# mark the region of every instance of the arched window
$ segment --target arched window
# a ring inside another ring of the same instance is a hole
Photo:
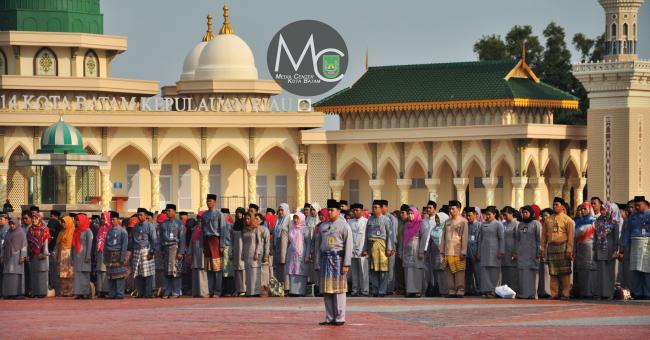
[[[614,40],[616,38],[617,34],[617,27],[616,23],[612,23],[611,28],[611,36]]]
[[[89,50],[86,54],[84,60],[84,77],[99,77],[99,60],[96,53],[92,50]]]
[[[0,75],[3,75],[8,74],[8,69],[7,60],[6,56],[2,50],[0,48]]]
[[[51,49],[47,48],[43,48],[39,50],[34,59],[34,74],[37,76],[58,76],[58,60],[55,53]]]
[[[626,23],[624,23],[623,28],[623,36],[626,37],[628,36],[628,24]]]

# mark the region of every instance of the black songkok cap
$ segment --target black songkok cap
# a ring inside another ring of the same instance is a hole
[[[348,201],[346,200],[341,200],[340,203],[342,205],[348,205]]]
[[[381,200],[381,205],[384,206],[388,206],[389,204],[388,200]]]
[[[559,203],[563,205],[567,204],[566,203],[564,199],[560,197],[556,197],[553,199],[553,203]]]
[[[400,211],[408,212],[410,209],[410,207],[406,204],[402,204],[400,208]]]
[[[448,202],[448,206],[452,207],[453,206],[459,208],[461,208],[462,205],[461,205],[460,201],[456,200],[451,200]]]
[[[147,214],[150,212],[147,209],[143,208],[138,208],[137,211],[138,215],[139,213],[143,213]]]
[[[111,219],[115,218],[119,218],[120,217],[118,212],[114,211],[110,211],[110,217]]]
[[[309,203],[305,203],[304,206],[304,208],[311,208],[311,204]]]
[[[165,210],[172,210],[176,211],[177,210],[177,206],[174,204],[167,204]]]
[[[227,208],[222,208],[221,211],[221,213],[226,214],[230,214],[230,210]]]
[[[29,212],[40,212],[40,208],[37,206],[31,206],[29,210],[31,211]]]
[[[373,200],[373,204],[372,202],[373,205],[377,205],[381,206],[382,205],[382,201],[380,200]]]
[[[257,204],[251,203],[248,208],[250,209],[252,208],[258,211],[259,211],[259,206]]]
[[[646,202],[645,196],[635,196],[634,198],[634,202],[637,203],[642,202]]]
[[[363,204],[357,203],[355,203],[350,206],[350,208],[351,210],[359,208],[357,209],[363,209]]]
[[[434,206],[432,207],[437,208],[437,203],[435,201],[431,200],[429,200],[427,204],[427,206]]]
[[[341,209],[341,203],[333,199],[329,199],[328,201],[327,199],[327,208],[330,209]]]
[[[276,211],[275,210],[271,208],[267,208],[266,213],[276,214]]]
[[[463,212],[467,214],[468,213],[476,212],[475,208],[471,207],[465,207],[463,210]]]
[[[208,194],[206,200],[214,200],[216,201],[217,199],[217,195],[215,194]]]

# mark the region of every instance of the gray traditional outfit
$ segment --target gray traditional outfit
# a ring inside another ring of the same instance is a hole
[[[356,296],[360,295],[367,296],[369,295],[369,273],[368,256],[363,256],[363,252],[368,250],[365,248],[366,230],[368,219],[362,217],[358,219],[350,219],[348,223],[351,229],[353,240],[353,244],[351,266],[349,276],[350,276],[351,294],[352,296]]]
[[[109,298],[114,299],[119,299],[123,298],[125,289],[125,280],[128,275],[128,270],[126,265],[129,241],[128,232],[122,226],[112,226],[109,230],[106,236],[106,242],[104,248],[104,263],[106,267],[109,287]]]
[[[260,227],[261,237],[262,243],[263,253],[260,259],[261,264],[260,271],[260,281],[263,293],[268,295],[269,291],[269,285],[271,273],[271,267],[269,262],[270,260],[271,234],[270,230],[265,225]],[[267,261],[263,262],[266,257]]]
[[[165,283],[165,289],[164,296],[180,297],[182,293],[181,289],[182,279],[182,269],[183,263],[182,256],[186,254],[185,232],[185,228],[180,219],[175,218],[166,220],[160,224],[159,231],[159,235],[160,249],[162,254]]]
[[[79,236],[79,243],[73,242],[72,249],[72,258],[74,266],[74,283],[73,294],[77,296],[90,297],[90,276],[92,268],[92,261],[93,234],[90,228],[81,232]]]
[[[262,256],[264,253],[261,227],[250,229],[246,228],[242,235],[242,256],[244,261],[245,271],[246,296],[256,296],[260,295],[261,289],[261,268]]]
[[[311,261],[309,261],[312,253],[312,236],[304,221],[304,215],[298,213],[300,220],[298,226],[292,223],[289,235],[289,243],[287,255],[286,272],[290,279],[290,294],[296,296],[304,296],[306,293],[306,287]]]
[[[609,213],[605,216],[601,215],[596,221],[594,226],[595,230],[593,237],[593,242],[594,262],[596,270],[593,291],[594,297],[607,298],[611,298],[614,287],[616,275],[615,271],[616,267],[616,260],[613,255],[618,254],[619,246],[619,233],[621,229],[622,221],[618,207],[613,203],[604,203],[609,205]]]
[[[315,231],[317,226],[320,222],[318,215],[317,213],[316,216],[306,216],[305,220],[307,227],[310,231],[312,239],[312,251],[318,250],[318,237]],[[310,272],[308,282],[314,283],[317,287],[319,284],[319,273],[315,271],[315,266],[314,262],[309,264]],[[318,213],[321,209],[320,205],[317,203],[312,204],[312,210],[314,210]],[[314,258],[317,255],[312,254]]]
[[[206,270],[208,278],[208,287],[210,296],[220,296],[222,292],[222,277],[223,261],[222,257],[223,245],[224,229],[226,222],[224,214],[215,208],[207,210],[202,217],[202,225],[204,252],[206,256]]]
[[[401,256],[404,273],[406,292],[408,294],[421,294],[425,291],[423,275],[425,266],[424,261],[424,250],[428,241],[427,227],[425,229],[424,222],[419,217],[419,212],[418,215],[418,220],[406,223],[405,232],[409,227],[409,223],[419,223],[420,225],[419,230],[409,239],[404,239],[398,252]]]
[[[517,256],[518,284],[517,297],[521,298],[536,299],[538,286],[537,282],[540,260],[540,246],[542,227],[540,222],[531,217],[531,220],[519,222],[515,235],[515,246],[514,251]],[[534,212],[531,212],[531,216],[534,216]]]
[[[49,280],[49,239],[44,239],[41,247],[37,247],[30,239],[30,231],[28,231],[27,239],[29,245],[28,249],[29,263],[28,267],[29,269],[29,280],[30,282],[29,287],[31,296],[40,297],[46,297],[48,293],[49,287],[48,278]],[[46,230],[47,230],[47,227],[41,227]],[[29,227],[33,228],[34,226]]]
[[[392,294],[395,292],[397,284],[397,278],[396,271],[403,269],[401,268],[397,268],[396,261],[396,256],[389,256],[389,265],[388,280],[387,293]],[[396,249],[398,245],[398,233],[399,223],[398,218],[388,212],[387,216],[390,221],[390,233],[392,237],[392,241]]]
[[[515,234],[518,228],[519,223],[515,218],[511,221],[505,221],[502,223],[504,228],[504,254],[501,260],[501,284],[507,285],[515,291],[518,291],[518,267],[516,258],[514,258],[513,254],[515,250]]]
[[[24,265],[23,261],[27,258],[27,242],[25,233],[23,229],[17,226],[15,230],[10,230],[6,233],[0,254],[0,261],[2,264],[2,290],[4,298],[13,298],[25,295],[24,284]]]
[[[466,280],[466,285],[465,289],[467,294],[474,295],[478,295],[480,292],[479,288],[480,282],[480,278],[479,274],[480,270],[479,266],[479,262],[476,261],[475,256],[478,251],[478,235],[481,228],[481,224],[479,221],[468,223],[468,238],[467,257]]]
[[[384,215],[376,216],[372,215],[368,220],[366,230],[366,239],[364,249],[367,250],[369,258],[370,280],[372,294],[382,296],[386,294],[388,286],[389,258],[385,253],[392,251],[395,247],[392,234],[391,223],[389,218]]]
[[[480,267],[480,289],[482,293],[486,293],[493,294],[499,283],[501,268],[501,261],[498,256],[499,254],[503,255],[505,250],[504,237],[504,228],[500,221],[495,220],[491,222],[484,222],[479,233],[478,244],[478,251]]]
[[[437,286],[438,292],[434,291],[434,296],[446,295],[448,292],[448,279],[444,262],[440,250],[440,246],[444,230],[444,226],[449,216],[444,213],[437,213],[440,224],[435,224],[435,219],[432,227],[429,228],[429,232],[428,241],[425,249],[426,263],[428,268],[430,283],[433,287]]]
[[[315,267],[320,271],[320,288],[324,298],[326,313],[326,323],[344,323],[346,311],[347,275],[342,272],[343,267],[349,267],[351,263],[353,243],[350,226],[346,222],[342,215],[335,220],[321,225],[320,232],[320,249],[315,253],[317,254]]]
[[[236,290],[239,295],[245,294],[246,290],[245,273],[245,263],[242,250],[243,246],[243,230],[239,230],[233,229],[232,234],[231,242],[232,248],[232,256],[234,273],[235,283]]]
[[[288,204],[282,203],[280,206],[284,212],[284,216],[278,218],[276,225],[273,232],[272,244],[273,270],[273,275],[284,288],[285,290],[289,290],[289,283],[285,273],[285,268],[287,256],[288,240],[289,226],[291,221],[290,212]]]
[[[192,297],[207,297],[209,293],[208,289],[207,274],[205,269],[206,267],[206,261],[203,246],[203,241],[201,227],[200,225],[195,225],[191,238],[190,247],[188,251],[188,255],[191,256],[191,269],[192,273],[191,286]]]
[[[8,224],[6,225],[0,226],[0,260],[2,256],[2,250],[3,248],[6,235],[10,229]],[[0,262],[0,297],[3,296],[2,289],[3,266],[3,265],[1,260]]]
[[[145,298],[151,297],[154,285],[155,275],[155,267],[154,254],[158,246],[155,227],[147,221],[137,223],[134,228],[129,247],[132,254],[132,269],[138,296]]]

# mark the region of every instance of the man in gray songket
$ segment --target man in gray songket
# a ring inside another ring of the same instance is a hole
[[[635,212],[631,214],[628,220],[628,224],[623,233],[621,244],[623,256],[630,258],[630,270],[633,276],[635,284],[632,288],[632,294],[635,299],[646,300],[650,300],[650,203],[646,200],[644,196],[636,196],[634,199]]]
[[[122,220],[117,212],[110,211],[111,226],[106,237],[103,259],[106,267],[109,290],[108,299],[123,299],[125,288],[125,280],[128,275],[127,265],[128,259],[128,250],[129,238],[128,233],[122,225]]]
[[[397,245],[399,220],[398,222],[397,217],[390,213],[388,205],[390,203],[386,200],[381,200],[382,214],[388,217],[390,221],[390,227],[393,245]],[[388,282],[387,295],[391,295],[395,293],[396,285],[396,272],[404,270],[401,268],[396,268],[396,256],[393,255],[389,256],[389,263]]]
[[[371,293],[376,297],[385,297],[388,286],[389,257],[393,256],[395,247],[394,238],[392,234],[391,223],[390,219],[382,213],[382,202],[379,200],[375,200],[372,206],[373,214],[368,220],[366,230],[366,243],[362,256],[368,256],[369,260],[370,277]]]
[[[208,194],[206,198],[206,202],[208,209],[203,215],[201,224],[204,243],[204,249],[207,264],[206,268],[208,279],[208,288],[210,297],[220,297],[222,292],[222,282],[223,258],[222,254],[224,249],[222,237],[226,222],[224,215],[217,209],[216,202],[217,196],[213,194]]]
[[[352,233],[350,227],[345,220],[340,214],[340,203],[335,200],[328,200],[327,205],[330,222],[322,224],[319,232],[321,241],[320,248],[316,250],[316,259],[315,268],[320,274],[320,288],[324,298],[326,313],[326,320],[319,325],[328,325],[341,326],[345,324],[347,281],[347,275],[351,263],[353,243]]]
[[[368,220],[363,215],[363,205],[359,203],[355,203],[350,206],[352,217],[348,222],[352,231],[353,241],[353,246],[351,268],[350,272],[351,292],[351,296],[369,296],[369,280],[368,257],[363,255],[366,236],[366,228]]]
[[[182,271],[183,257],[186,252],[185,233],[185,228],[179,218],[177,218],[176,205],[172,204],[167,204],[165,211],[168,220],[163,221],[159,227],[159,234],[158,238],[160,242],[160,249],[162,256],[164,268],[165,282],[165,291],[161,298],[175,297],[177,298],[181,297]]]
[[[151,298],[155,279],[155,268],[154,255],[158,245],[156,233],[156,229],[148,220],[148,210],[144,208],[138,208],[137,215],[139,221],[134,228],[129,246],[131,252],[132,262],[132,267],[135,283],[139,298]]]
[[[273,267],[273,272],[274,276],[280,283],[285,291],[289,290],[289,283],[285,276],[285,269],[287,253],[289,226],[291,219],[289,207],[287,203],[281,203],[277,212],[278,219],[275,227],[273,231],[272,247]]]

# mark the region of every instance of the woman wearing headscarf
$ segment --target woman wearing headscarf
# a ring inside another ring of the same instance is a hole
[[[518,228],[519,222],[516,218],[515,209],[510,206],[506,206],[500,211],[503,218],[504,236],[504,255],[501,260],[501,283],[509,286],[513,291],[518,291],[518,270],[516,257],[514,256],[515,246],[515,234]]]
[[[73,237],[72,254],[72,258],[74,265],[74,286],[73,293],[76,299],[90,299],[90,275],[92,267],[92,251],[93,235],[90,229],[90,220],[86,214],[77,214],[75,217],[76,228]]]
[[[499,278],[501,270],[501,259],[504,255],[505,248],[504,241],[504,227],[497,219],[499,212],[497,208],[493,206],[489,206],[486,210],[486,220],[482,225],[478,235],[478,252],[476,258],[480,265],[480,289],[484,297],[495,297],[495,289],[499,284]]]
[[[207,276],[205,269],[205,257],[203,245],[202,229],[196,219],[190,218],[187,222],[187,226],[191,231],[189,252],[189,256],[191,259],[191,269],[192,273],[191,280],[191,296],[197,298],[207,297],[209,293],[208,287]],[[199,213],[201,216],[202,212]]]
[[[0,260],[3,264],[2,291],[5,299],[17,299],[24,298],[25,291],[24,290],[24,264],[28,254],[27,249],[27,239],[24,231],[20,226],[20,221],[16,218],[9,220],[9,229],[6,234],[0,254]]]
[[[427,229],[423,227],[424,222],[421,217],[420,213],[416,207],[411,207],[407,209],[407,221],[404,228],[404,235],[402,241],[399,246],[398,254],[401,258],[404,271],[404,275],[406,291],[406,297],[420,297],[423,292],[424,251],[428,238],[426,234]]]
[[[51,238],[49,230],[43,222],[39,212],[34,211],[32,214],[32,223],[27,232],[28,251],[30,266],[30,283],[31,295],[38,298],[42,298],[46,297],[48,293],[49,255],[48,244]]]
[[[243,242],[242,239],[244,231],[246,227],[246,220],[245,218],[246,212],[244,208],[240,207],[236,209],[234,225],[233,226],[231,239],[232,241],[232,254],[235,284],[236,290],[239,296],[244,296],[246,291],[246,268],[242,253]]]
[[[102,212],[99,222],[100,227],[97,232],[96,254],[95,258],[96,264],[96,290],[99,298],[104,298],[108,295],[109,289],[106,265],[104,263],[104,250],[106,241],[106,237],[111,227],[111,222],[110,211]]]
[[[425,248],[425,259],[426,263],[429,267],[429,272],[431,276],[430,281],[434,288],[433,296],[440,296],[448,294],[448,278],[445,265],[443,263],[443,258],[440,253],[440,246],[441,240],[444,230],[444,226],[449,217],[446,213],[439,212],[434,216],[435,226],[430,229],[430,234],[424,237],[428,239]],[[435,289],[437,286],[437,292]]]
[[[577,297],[590,298],[593,296],[593,286],[595,277],[594,250],[593,246],[594,234],[594,223],[596,219],[591,203],[587,201],[581,204],[578,208],[578,217],[575,221],[575,273],[573,286]]]
[[[289,290],[290,287],[288,278],[285,274],[285,267],[287,259],[287,255],[289,231],[289,227],[291,220],[289,207],[287,203],[281,203],[277,211],[277,217],[276,226],[273,230],[272,245],[273,271],[274,276],[284,287],[284,291]]]
[[[539,262],[537,294],[538,298],[545,298],[549,297],[550,285],[550,280],[548,271],[548,267],[542,257]],[[534,212],[534,219],[538,221],[543,225],[543,221],[541,215],[541,209],[538,205],[534,204],[531,206]]]
[[[241,258],[244,263],[245,271],[246,297],[256,297],[260,296],[261,290],[261,269],[263,250],[263,243],[260,225],[258,224],[256,216],[249,212],[245,217],[246,225],[243,231],[241,241],[241,250],[242,248]]]
[[[537,279],[539,270],[540,254],[540,246],[542,227],[540,222],[535,219],[535,210],[530,206],[525,206],[521,208],[522,221],[518,225],[515,235],[515,245],[514,254],[517,260],[518,278],[518,283],[517,298],[532,299],[537,299]]]
[[[72,245],[75,228],[75,222],[69,215],[62,218],[63,229],[58,235],[56,247],[56,256],[58,263],[58,273],[60,285],[60,292],[61,296],[66,297],[72,296],[73,288],[74,267],[72,260]]]
[[[309,274],[309,263],[311,251],[312,237],[306,225],[305,215],[301,213],[296,213],[293,217],[289,233],[289,239],[287,256],[286,271],[289,276],[290,282],[290,289],[289,296],[305,296],[306,292],[307,279]]]
[[[593,245],[595,273],[593,292],[594,299],[611,299],[616,275],[615,270],[619,247],[619,233],[623,224],[623,219],[617,204],[610,202],[606,202],[601,208],[600,215],[595,222],[595,230],[593,236]]]

